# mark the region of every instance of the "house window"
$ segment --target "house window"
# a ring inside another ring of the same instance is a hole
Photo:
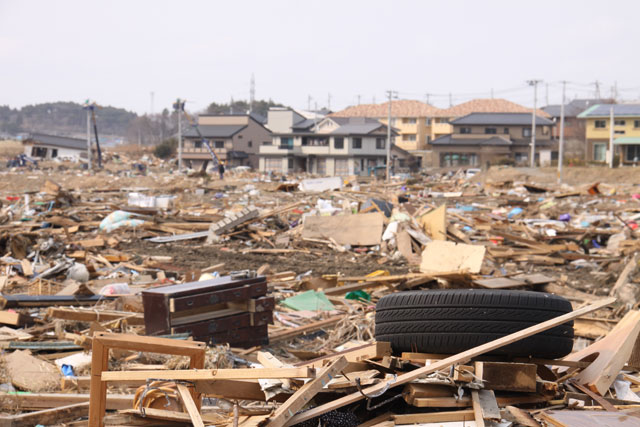
[[[47,148],[41,147],[34,147],[36,146],[32,147],[32,157],[40,157],[45,158],[47,154]]]
[[[497,134],[497,129],[492,127],[486,127],[484,131],[485,134]]]
[[[417,123],[417,119],[415,118],[403,118],[402,121],[403,124],[415,124]]]
[[[251,148],[252,146],[252,141],[248,141],[248,147]]]
[[[432,139],[431,140],[431,136],[427,136],[427,143],[430,143]]]
[[[503,133],[505,134],[509,134],[509,128],[504,127],[506,128],[503,129]]]
[[[216,149],[220,149],[224,148],[224,141],[214,141],[214,146]]]
[[[376,138],[376,149],[385,149],[385,138]]]
[[[614,120],[615,127],[616,126],[624,126],[626,125],[626,121],[624,120]]]
[[[625,160],[629,162],[639,162],[640,160],[640,145],[628,145],[627,147],[626,145]]]
[[[473,153],[441,153],[440,158],[440,164],[442,167],[463,166],[477,166],[478,162],[477,154]]]
[[[471,127],[461,127],[460,129],[460,133],[463,134],[472,134]]]
[[[352,137],[352,148],[355,149],[361,149],[362,147],[362,138],[358,137],[354,137],[353,139]]]
[[[51,158],[56,158],[58,154],[58,150],[56,149],[52,149],[51,152]]]
[[[430,118],[426,118],[426,126],[430,126],[432,123],[432,119]]]
[[[287,159],[288,163],[288,170],[293,170],[294,168],[294,160],[293,158],[289,158]]]
[[[272,145],[272,141],[262,141],[261,145],[265,146],[269,146]]]
[[[335,137],[334,140],[334,148],[337,149],[343,149],[344,147],[344,138],[342,137]]]
[[[634,128],[640,128],[640,120],[634,120]]]
[[[203,147],[203,142],[201,141],[194,141],[194,148],[195,148],[199,149]]]
[[[293,138],[291,137],[281,137],[280,140],[280,147],[285,149],[289,149],[293,147]]]
[[[532,133],[532,129],[530,128],[523,128],[522,131],[522,136],[525,137],[531,137]]]
[[[335,166],[334,175],[337,176],[345,176],[349,174],[348,163],[348,159],[335,159]]]
[[[416,134],[403,134],[402,137],[403,141],[416,141]]]
[[[595,120],[595,128],[606,128],[606,120]]]
[[[625,130],[614,130],[614,134],[616,134],[620,135],[625,134]]]
[[[606,144],[602,143],[597,143],[593,145],[593,160],[599,162],[605,162],[606,158]]]

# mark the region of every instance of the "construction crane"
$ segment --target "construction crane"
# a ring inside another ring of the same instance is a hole
[[[96,151],[98,164],[98,168],[102,168],[102,161],[101,150],[98,133],[97,122],[95,112],[96,108],[100,108],[95,102],[91,102],[86,99],[84,109],[87,110],[88,115],[88,119],[90,119],[90,123],[93,125],[93,129],[95,137],[96,147]],[[89,156],[88,163],[90,167],[92,158],[90,158],[92,155],[90,148],[90,143],[88,141],[89,147],[88,158]],[[90,138],[89,129],[88,130],[88,139]],[[88,126],[89,128],[89,120],[88,121]]]
[[[203,144],[207,149],[212,159],[213,165],[214,167],[221,163],[220,159],[218,157],[214,151],[211,147],[209,141],[204,137],[200,131],[197,123],[193,119],[186,111],[182,110],[189,123],[196,132],[198,136]],[[180,111],[177,112],[180,114]]]

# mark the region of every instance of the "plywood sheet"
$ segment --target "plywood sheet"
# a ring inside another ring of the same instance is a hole
[[[451,242],[435,240],[427,244],[422,254],[422,260],[419,271],[426,273],[459,272],[474,273],[479,273],[486,250],[485,246],[476,245],[458,244]]]
[[[447,233],[446,220],[446,206],[444,204],[420,217],[418,221],[423,227],[426,234],[434,240],[446,240]]]
[[[347,244],[357,246],[373,246],[381,243],[381,239],[383,226],[383,215],[377,212],[372,213],[342,216],[324,216],[306,217],[302,234],[302,238],[323,239],[328,239],[332,238],[338,243],[342,245]]]

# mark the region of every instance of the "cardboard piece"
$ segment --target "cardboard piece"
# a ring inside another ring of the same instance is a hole
[[[342,216],[313,216],[305,218],[302,238],[321,239],[329,240],[331,237],[339,244],[343,245],[347,244],[355,246],[373,246],[381,243],[381,239],[383,228],[383,220],[384,216],[380,213],[376,212],[372,213]]]
[[[447,240],[446,213],[446,204],[444,204],[422,216],[418,220],[419,224],[423,227],[426,234],[433,240]]]
[[[484,246],[477,245],[457,244],[453,242],[435,240],[427,244],[422,254],[422,261],[420,267],[420,271],[424,273],[458,272],[475,274],[479,273],[486,250]]]

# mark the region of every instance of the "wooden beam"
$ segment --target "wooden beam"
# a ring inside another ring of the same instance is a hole
[[[47,317],[68,320],[86,322],[96,321],[97,322],[102,322],[115,320],[126,319],[128,324],[134,326],[144,325],[144,315],[141,313],[127,312],[123,312],[107,310],[93,310],[72,308],[50,307],[47,312]]]
[[[318,321],[305,325],[297,327],[274,333],[269,334],[269,339],[270,343],[284,340],[294,338],[301,335],[321,329],[325,327],[332,326],[341,321],[344,317],[343,315],[339,315],[330,318]]]
[[[204,427],[204,423],[199,412],[198,408],[195,403],[187,387],[183,384],[178,383],[177,387],[180,397],[194,427]]]
[[[150,353],[156,353],[189,356],[203,352],[206,348],[206,343],[195,341],[179,340],[167,338],[161,338],[135,335],[131,334],[98,333],[93,337],[99,339],[104,346],[111,348],[117,348],[121,350],[143,351]]]
[[[465,351],[429,365],[401,375],[393,380],[377,384],[364,390],[364,394],[374,394],[386,389],[405,384],[423,376],[483,354],[505,346],[567,322],[576,318],[604,307],[614,302],[616,298],[606,298],[590,305],[566,314],[554,318],[533,326],[497,339]],[[357,392],[316,407],[295,416],[291,420],[293,424],[308,420],[340,407],[356,402],[364,398],[361,392]]]
[[[86,393],[14,393],[0,393],[0,408],[6,410],[14,410],[18,408],[22,410],[36,410],[53,408],[90,401],[90,395]],[[108,394],[106,401],[106,409],[111,410],[119,410],[131,408],[133,405],[133,394]]]
[[[340,356],[344,356],[348,362],[359,362],[365,360],[372,360],[381,359],[385,356],[391,356],[391,343],[378,341],[371,344],[367,344],[338,352],[330,355],[309,360],[298,363],[293,366],[300,366],[298,367],[308,366],[318,368],[320,368],[330,361],[339,358]]]
[[[117,383],[153,379],[190,381],[205,380],[230,379],[276,379],[299,378],[315,378],[315,368],[303,367],[301,368],[284,368],[228,369],[168,370],[166,371],[150,370],[140,371],[106,371],[102,373],[102,382],[113,382]]]
[[[445,422],[466,421],[470,421],[474,420],[474,411],[470,409],[469,410],[451,411],[440,412],[422,413],[398,415],[394,415],[393,419],[397,425],[412,424]]]
[[[348,362],[344,357],[340,357],[320,372],[318,376],[304,385],[295,393],[282,405],[277,409],[273,416],[268,419],[266,426],[271,427],[281,427],[292,424],[290,421],[297,411],[301,409],[333,378],[340,373],[341,370],[346,367]]]
[[[89,401],[83,402],[24,414],[0,417],[0,425],[4,427],[31,427],[37,425],[58,425],[87,415],[89,408]]]

